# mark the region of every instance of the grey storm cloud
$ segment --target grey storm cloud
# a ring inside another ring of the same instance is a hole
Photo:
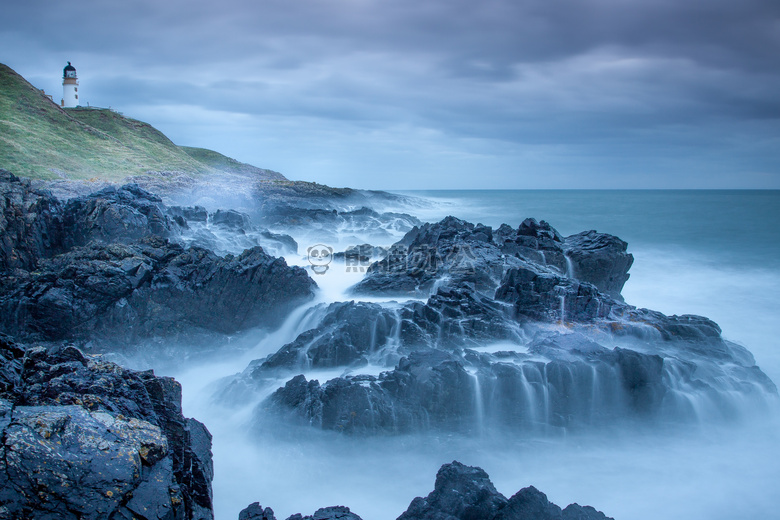
[[[383,187],[470,187],[458,178],[477,167],[489,170],[495,187],[541,187],[516,172],[547,173],[550,187],[659,187],[683,171],[687,178],[668,187],[780,186],[780,4],[775,0],[488,0],[484,1],[338,0],[226,0],[222,2],[147,1],[111,2],[93,0],[72,4],[27,0],[6,5],[0,24],[3,60],[28,77],[43,80],[54,60],[73,59],[94,102],[160,115],[159,126],[177,142],[206,146],[299,177],[344,184],[367,184],[360,175],[368,166],[394,176],[398,184]],[[201,115],[205,111],[235,115],[227,124]]]

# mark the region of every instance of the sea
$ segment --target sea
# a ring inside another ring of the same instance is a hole
[[[248,426],[254,404],[227,408],[212,397],[222,378],[243,370],[251,360],[275,351],[306,327],[301,308],[277,331],[257,335],[255,348],[237,357],[195,366],[185,364],[169,372],[183,384],[185,414],[203,421],[214,435],[214,501],[217,520],[234,520],[251,501],[272,507],[280,520],[294,513],[312,514],[319,506],[346,505],[365,520],[391,520],[403,513],[413,498],[432,492],[437,468],[453,460],[484,468],[499,491],[508,496],[532,484],[560,506],[575,502],[592,506],[619,520],[713,520],[743,518],[780,518],[780,411],[777,406],[764,415],[736,424],[697,424],[671,429],[662,424],[640,431],[626,429],[544,438],[467,438],[445,434],[410,435],[365,439],[323,432],[306,438],[250,435]],[[381,209],[412,213],[424,221],[435,222],[448,215],[496,227],[503,223],[516,227],[527,217],[547,221],[564,236],[591,229],[621,237],[635,258],[623,295],[627,303],[671,314],[695,314],[709,317],[721,326],[724,337],[751,350],[759,367],[778,384],[780,374],[780,191],[452,190],[402,192],[425,203]],[[358,280],[320,279],[322,302],[346,298],[345,287]],[[288,262],[305,265],[303,258],[287,258]],[[320,374],[322,381],[339,374]]]

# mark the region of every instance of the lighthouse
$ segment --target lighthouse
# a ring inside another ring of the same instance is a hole
[[[76,70],[71,64],[69,61],[63,72],[63,97],[61,103],[61,107],[75,107],[79,105],[78,86],[79,85]]]

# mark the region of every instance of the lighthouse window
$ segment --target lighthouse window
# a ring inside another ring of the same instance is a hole
[[[78,88],[76,86],[74,89],[75,92],[78,92]]]
[[[78,99],[78,95],[75,95],[75,99]]]

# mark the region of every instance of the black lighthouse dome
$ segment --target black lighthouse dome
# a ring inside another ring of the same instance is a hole
[[[72,63],[68,61],[67,65],[64,67],[63,72],[63,77],[65,78],[72,77],[76,77],[76,69],[70,64]]]

